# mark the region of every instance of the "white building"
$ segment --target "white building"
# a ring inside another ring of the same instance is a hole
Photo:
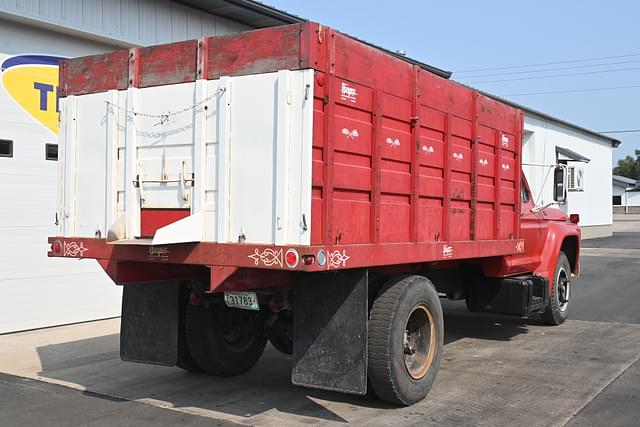
[[[525,117],[522,152],[523,170],[531,189],[536,205],[545,205],[553,202],[553,169],[556,164],[565,164],[568,168],[568,191],[566,203],[554,206],[570,214],[579,214],[583,239],[611,236],[613,232],[612,197],[612,164],[613,148],[620,146],[621,141],[583,127],[485,92],[485,94],[523,110]]]
[[[608,236],[612,235],[612,189],[611,185],[612,169],[612,149],[620,144],[620,141],[534,110],[520,106],[525,112],[525,134],[523,138],[523,169],[538,204],[544,204],[553,201],[553,175],[550,168],[542,166],[529,166],[525,164],[536,164],[551,165],[560,163],[568,165],[568,192],[567,203],[558,207],[566,213],[579,213],[583,239]]]
[[[612,178],[612,192],[613,212],[623,214],[640,213],[640,186],[639,181],[621,176],[613,175]]]
[[[0,192],[2,199],[0,206],[0,333],[119,316],[121,300],[121,288],[114,286],[95,261],[82,261],[47,258],[47,236],[54,235],[56,197],[58,120],[56,110],[57,60],[62,57],[75,57],[113,50],[237,32],[253,28],[286,24],[300,19],[252,1],[193,1],[145,0],[108,2],[103,0],[65,1],[13,1],[0,1],[0,135]]]

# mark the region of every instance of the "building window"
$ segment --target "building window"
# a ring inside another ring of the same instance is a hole
[[[45,159],[48,160],[57,161],[58,159],[58,145],[56,144],[47,143],[46,145],[45,143]]]
[[[621,206],[622,204],[622,196],[620,195],[614,195],[612,201],[614,206]]]
[[[13,157],[13,141],[11,140],[0,139],[0,157]]]

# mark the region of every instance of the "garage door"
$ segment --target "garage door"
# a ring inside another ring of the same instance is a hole
[[[120,312],[121,292],[102,271],[95,260],[47,259],[47,236],[56,234],[55,216],[57,177],[56,147],[57,141],[57,122],[55,84],[57,80],[56,58],[34,55],[9,57],[0,55],[2,67],[0,99],[0,333],[17,331],[117,316]]]

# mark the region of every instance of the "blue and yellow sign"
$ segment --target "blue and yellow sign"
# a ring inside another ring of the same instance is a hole
[[[1,65],[1,77],[4,88],[11,98],[27,113],[57,135],[59,131],[58,110],[58,62],[64,58],[44,55],[19,55],[6,58]]]

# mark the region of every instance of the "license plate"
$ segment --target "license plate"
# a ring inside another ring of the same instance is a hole
[[[260,309],[256,292],[224,292],[224,298],[225,302],[228,307],[259,311]]]

